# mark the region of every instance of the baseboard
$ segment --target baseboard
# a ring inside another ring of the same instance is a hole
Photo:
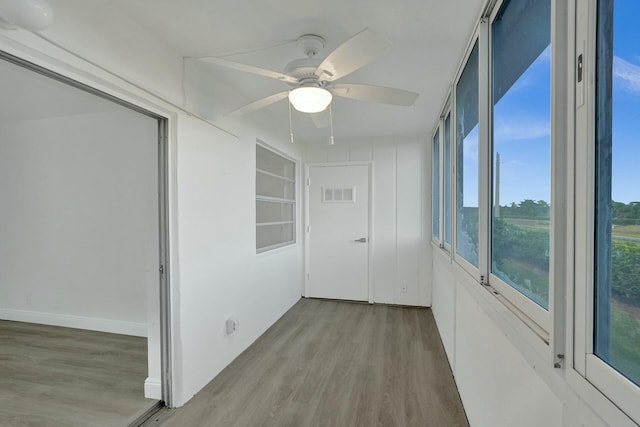
[[[145,381],[144,386],[144,394],[145,398],[162,400],[162,388],[161,384],[160,379],[148,377]]]
[[[81,329],[135,336],[143,337],[147,337],[147,325],[144,323],[140,323],[88,317],[32,311],[9,309],[0,309],[0,320],[7,320],[41,324]]]

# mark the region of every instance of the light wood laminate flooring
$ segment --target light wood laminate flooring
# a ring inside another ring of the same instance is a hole
[[[340,426],[428,426],[447,427],[468,425],[458,392],[430,309],[353,303],[323,300],[302,299],[252,345],[225,369],[184,407],[171,410],[165,409],[145,425],[182,426]]]
[[[147,375],[147,339],[143,338],[75,329],[0,320],[0,426],[83,426],[126,426],[158,402],[144,397],[144,381]]]

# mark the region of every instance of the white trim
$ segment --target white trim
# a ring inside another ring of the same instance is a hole
[[[147,323],[142,323],[91,317],[63,314],[11,309],[0,309],[0,319],[5,320],[31,323],[88,330],[141,337],[147,337]]]
[[[156,378],[149,377],[145,379],[144,388],[144,397],[148,399],[153,399],[162,400],[162,385],[160,379]]]
[[[310,283],[309,262],[310,220],[309,208],[310,172],[310,168],[309,164],[305,164],[304,169],[304,179],[303,177],[304,185],[304,230],[303,230],[305,238],[304,239],[304,276],[303,297],[310,297]]]
[[[304,179],[305,185],[305,198],[304,202],[305,210],[305,248],[304,259],[305,263],[304,270],[304,296],[309,298],[310,294],[309,248],[310,236],[310,211],[309,206],[310,168],[362,166],[368,166],[369,191],[368,212],[368,292],[368,303],[374,304],[373,273],[373,249],[375,241],[375,235],[373,225],[374,218],[373,214],[374,198],[374,161],[355,161],[353,162],[341,162],[309,163],[305,164],[305,175]]]
[[[607,396],[614,398],[615,404],[634,420],[640,423],[640,407],[638,404],[638,398],[640,395],[639,387],[598,357],[592,354],[587,354],[586,361],[586,377],[594,386]]]

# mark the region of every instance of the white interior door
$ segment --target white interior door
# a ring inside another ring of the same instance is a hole
[[[369,301],[369,165],[346,165],[344,166],[315,166],[309,168],[309,187],[308,191],[309,209],[309,289],[308,296],[313,297],[349,300]]]

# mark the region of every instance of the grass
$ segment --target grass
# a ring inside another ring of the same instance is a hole
[[[494,268],[494,273],[508,284],[514,287],[538,304],[546,309],[548,305],[549,275],[548,271],[541,271],[516,260],[502,258],[496,268]]]
[[[640,385],[640,319],[634,316],[627,311],[613,305],[611,313],[611,347],[610,362],[613,367],[634,382]]]

